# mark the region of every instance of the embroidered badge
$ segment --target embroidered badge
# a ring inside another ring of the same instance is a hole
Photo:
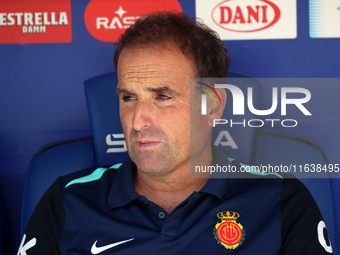
[[[245,238],[245,232],[242,225],[241,224],[236,222],[236,220],[240,217],[239,213],[230,211],[222,211],[217,214],[217,218],[221,219],[221,222],[216,224],[214,229],[213,230],[214,236],[218,243],[222,245],[227,249],[234,249],[241,245]]]

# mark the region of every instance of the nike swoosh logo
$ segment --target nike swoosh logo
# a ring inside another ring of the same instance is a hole
[[[98,254],[102,252],[117,246],[127,242],[129,242],[135,239],[133,238],[130,239],[114,243],[100,247],[97,247],[97,239],[95,242],[92,246],[91,251],[92,254]]]

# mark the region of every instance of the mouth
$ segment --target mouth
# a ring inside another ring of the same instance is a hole
[[[137,141],[136,140],[135,145],[137,145],[137,147],[142,148],[147,148],[156,146],[164,142],[160,141],[152,141],[146,140],[144,141]]]

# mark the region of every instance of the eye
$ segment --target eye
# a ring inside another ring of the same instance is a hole
[[[133,100],[134,98],[132,96],[126,95],[122,97],[122,99],[124,102],[128,102]]]
[[[172,99],[172,97],[162,94],[158,94],[156,98],[158,100],[162,101],[166,101]]]

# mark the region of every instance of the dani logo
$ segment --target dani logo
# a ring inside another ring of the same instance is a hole
[[[272,2],[267,0],[254,0],[246,1],[232,0],[228,0],[220,3],[216,5],[211,14],[213,20],[215,24],[224,29],[235,32],[253,32],[263,30],[268,28],[272,26],[277,23],[280,18],[281,14],[279,7]]]
[[[0,34],[2,35],[0,38],[0,43],[5,44],[28,43],[67,43],[72,41],[71,7],[71,0],[61,0],[52,3],[49,1],[28,1],[9,0],[1,2],[0,17]]]
[[[203,20],[205,24],[218,33],[222,40],[239,40],[262,39],[292,39],[297,37],[297,13],[296,4],[297,0],[211,0],[196,0],[196,16]]]
[[[136,0],[121,0],[117,1],[97,0],[93,0],[89,2],[84,14],[86,28],[93,37],[100,41],[107,42],[114,42],[118,41],[120,35],[130,26],[135,23],[136,19],[149,13],[157,11],[168,11],[172,10],[182,12],[181,6],[177,0],[160,1],[152,0],[146,0],[142,1]]]

